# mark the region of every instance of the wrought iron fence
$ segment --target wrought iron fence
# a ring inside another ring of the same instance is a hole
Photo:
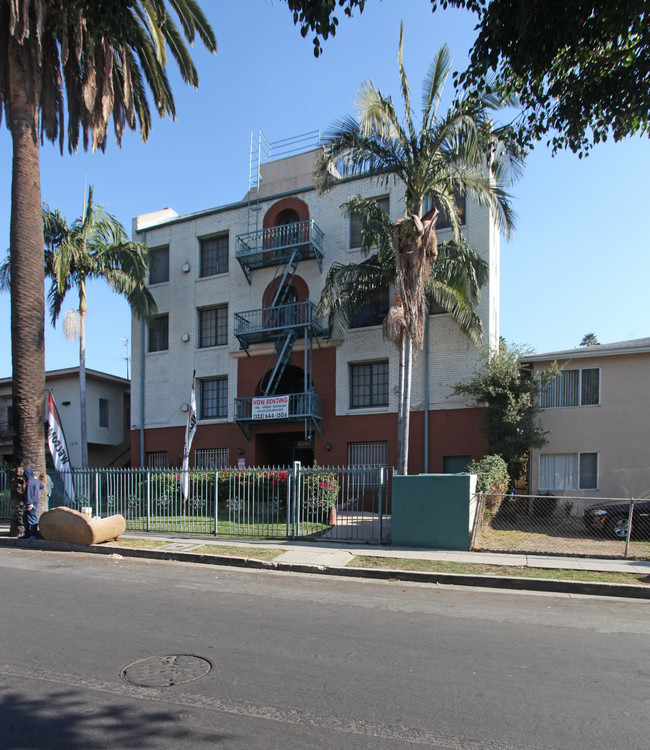
[[[643,499],[605,498],[598,500],[586,497],[542,495],[484,495],[479,495],[479,505],[472,537],[472,549],[488,551],[575,555],[598,557],[650,557],[650,501]]]
[[[392,473],[391,469],[376,467],[331,467],[305,468],[298,462],[291,467],[230,468],[219,470],[191,470],[185,473],[174,468],[145,468],[127,469],[109,468],[75,469],[71,471],[75,494],[74,502],[65,496],[55,475],[49,507],[64,505],[77,509],[90,508],[93,515],[104,516],[121,513],[129,530],[204,534],[266,538],[315,538],[334,541],[359,541],[379,543],[388,539],[390,534],[390,492]],[[3,517],[9,517],[9,497],[7,472],[0,472],[0,497],[5,505],[0,506]],[[187,492],[183,491],[184,479],[187,483]]]

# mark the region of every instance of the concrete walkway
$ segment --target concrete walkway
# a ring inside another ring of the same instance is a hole
[[[367,544],[337,544],[329,542],[303,542],[272,540],[248,540],[207,537],[194,537],[184,534],[165,534],[153,532],[149,533],[127,531],[125,536],[129,537],[161,540],[168,540],[169,544],[156,549],[188,552],[201,546],[210,545],[257,549],[261,548],[285,550],[275,561],[315,566],[344,567],[356,556],[463,562],[505,566],[634,573],[650,576],[650,561],[596,558],[585,558],[569,556],[547,556],[518,553],[453,551],[379,546]]]

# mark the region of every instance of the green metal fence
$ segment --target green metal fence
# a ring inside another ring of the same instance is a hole
[[[230,468],[221,470],[190,470],[185,474],[176,468],[158,469],[121,469],[113,468],[73,469],[71,473],[75,492],[74,504],[65,496],[56,475],[49,508],[65,505],[78,509],[91,508],[92,515],[103,516],[119,513],[124,516],[128,530],[268,538],[313,538],[381,543],[390,537],[390,469],[377,467],[330,467],[306,468],[297,462],[291,467]],[[9,518],[9,497],[7,472],[0,472],[0,488],[8,487],[1,495],[0,515]],[[187,482],[187,493],[183,492],[184,478]]]

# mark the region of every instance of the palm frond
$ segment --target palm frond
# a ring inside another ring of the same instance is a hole
[[[422,124],[423,128],[428,128],[430,122],[436,117],[437,111],[445,84],[451,68],[451,55],[446,44],[440,48],[431,63],[423,81],[422,98]]]
[[[380,262],[379,255],[375,254],[360,263],[341,264],[335,262],[329,269],[317,308],[317,314],[328,316],[328,323],[331,331],[339,331],[347,328],[355,314],[366,304],[372,301],[377,289],[388,288],[395,279],[395,266]]]

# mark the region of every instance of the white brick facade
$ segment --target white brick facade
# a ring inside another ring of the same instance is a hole
[[[220,376],[228,378],[228,419],[200,421],[200,425],[234,423],[234,398],[255,395],[242,392],[238,380],[243,354],[233,333],[233,314],[263,307],[262,295],[278,269],[274,267],[254,269],[250,286],[236,258],[237,236],[255,228],[255,216],[245,201],[180,217],[169,211],[138,217],[133,224],[134,238],[146,242],[150,247],[169,246],[169,281],[151,287],[160,314],[169,314],[168,350],[149,353],[140,320],[132,321],[132,430],[141,429],[141,374],[144,361],[144,429],[184,428],[186,416],[182,406],[188,402],[193,370],[197,379]],[[342,182],[325,195],[320,195],[306,182],[305,158],[314,158],[314,152],[276,162],[273,171],[278,175],[275,182],[267,180],[260,198],[259,229],[266,211],[287,195],[302,200],[309,208],[309,216],[323,232],[323,269],[320,273],[316,260],[301,261],[296,274],[308,285],[310,301],[317,303],[332,262],[348,263],[363,259],[359,250],[349,250],[349,219],[343,215],[339,206],[356,193],[368,197],[390,195],[390,216],[395,221],[404,214],[403,186],[393,179],[387,188],[369,177]],[[361,419],[366,415],[397,412],[398,351],[382,337],[381,326],[349,330],[344,338],[320,342],[324,349],[335,347],[335,399],[323,402],[323,415]],[[449,385],[466,377],[476,361],[478,351],[447,314],[430,316],[429,344],[429,408],[434,411],[468,408],[459,398],[449,398]],[[490,283],[483,288],[479,311],[484,329],[484,341],[499,341],[499,233],[487,209],[468,203],[464,233],[471,247],[490,264]],[[386,359],[389,364],[389,407],[351,410],[349,363]],[[228,345],[198,349],[198,308],[228,304]],[[229,239],[229,267],[227,273],[199,279],[200,239],[227,232]],[[415,413],[425,408],[425,351],[420,351],[413,369],[412,408]],[[271,347],[258,344],[253,353],[268,358]],[[318,361],[314,360],[313,382],[318,394]],[[450,229],[438,232],[439,242],[450,239]],[[298,165],[298,175],[292,179],[292,165]],[[302,350],[299,340],[293,352]]]

